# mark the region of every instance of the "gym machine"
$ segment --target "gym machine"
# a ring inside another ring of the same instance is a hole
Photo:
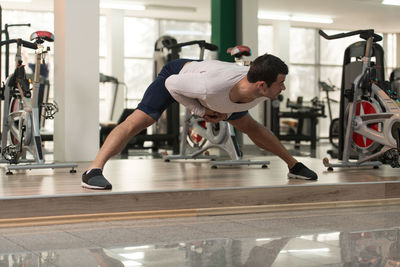
[[[286,106],[290,111],[281,111],[279,102],[277,100],[273,100],[272,104],[272,117],[271,130],[280,140],[295,141],[295,147],[298,148],[301,141],[309,141],[311,142],[310,146],[312,150],[316,148],[317,134],[316,135],[318,119],[320,117],[325,117],[325,108],[324,104],[319,101],[318,98],[314,98],[310,101],[310,105],[306,105],[303,101],[303,97],[298,97],[296,103],[291,101],[287,98]],[[280,129],[280,118],[292,118],[297,120],[297,122],[295,134],[290,133],[286,134],[281,134]],[[310,122],[309,123],[309,134],[304,134],[305,127],[304,126],[306,121]],[[278,100],[282,101],[284,96],[280,95]]]
[[[344,53],[341,88],[340,99],[339,124],[338,129],[339,136],[338,141],[337,156],[339,160],[342,160],[345,142],[345,131],[348,114],[348,104],[351,97],[348,94],[351,90],[353,86],[353,82],[362,70],[363,66],[362,58],[364,57],[367,46],[367,41],[361,41],[354,43],[347,48]],[[375,73],[374,82],[382,85],[384,81],[384,50],[378,43],[373,42],[370,56],[371,60],[370,64],[373,72]],[[357,158],[358,151],[366,149],[371,152],[379,150],[379,146],[378,143],[374,143],[374,145],[370,146],[362,142],[357,142],[349,148],[350,158]],[[380,107],[375,107],[377,103],[372,103],[368,106],[372,111]],[[363,106],[367,105],[365,102]]]
[[[2,97],[4,101],[2,119],[1,153],[3,157],[2,162],[9,162],[7,174],[12,174],[11,170],[33,169],[54,168],[71,168],[70,172],[75,174],[77,163],[47,164],[45,162],[40,131],[40,114],[39,109],[43,108],[43,116],[47,119],[53,119],[55,114],[58,110],[57,104],[49,103],[40,103],[39,98],[39,89],[40,85],[39,78],[41,65],[44,61],[49,49],[42,44],[46,41],[49,42],[54,42],[54,35],[46,31],[38,31],[33,33],[30,37],[31,42],[20,39],[13,39],[1,41],[0,46],[15,43],[17,44],[17,52],[15,58],[15,71],[7,79],[5,84],[1,89]],[[28,80],[25,73],[25,67],[22,63],[21,52],[22,47],[24,47],[35,50],[35,69],[32,82]],[[32,159],[27,157],[28,151],[31,155]]]
[[[41,76],[39,76],[40,89],[39,94],[39,104],[48,102],[49,96],[50,84],[49,80]],[[0,32],[2,41],[6,41],[10,40],[9,32],[9,28],[14,27],[30,27],[31,25],[30,23],[18,24],[5,24],[2,30],[2,9],[0,5]],[[5,49],[5,61],[4,59],[5,66],[4,71],[5,77],[9,77],[9,69],[10,51],[9,46],[11,44],[7,43],[4,45]],[[53,141],[53,133],[47,133],[41,132],[42,141]],[[44,107],[39,108],[40,124],[41,128],[44,128],[45,124],[45,117],[40,115],[45,111],[43,111]],[[2,46],[0,46],[0,70],[3,70],[2,67]],[[35,64],[30,63],[28,64],[34,73]],[[26,74],[29,79],[33,80],[33,74]],[[3,81],[2,76],[2,71],[0,73],[0,81]],[[43,71],[43,65],[40,70]]]
[[[339,156],[342,161],[332,165],[327,157],[323,159],[323,164],[330,172],[335,167],[349,167],[372,166],[376,168],[383,164],[389,164],[393,167],[400,167],[399,159],[400,139],[400,107],[398,103],[397,95],[391,91],[390,83],[384,82],[383,57],[383,49],[374,44],[383,38],[376,34],[373,29],[360,30],[332,35],[328,35],[320,29],[319,34],[327,40],[345,38],[351,36],[358,35],[367,42],[356,43],[356,46],[351,46],[350,50],[352,54],[360,54],[361,60],[355,62],[351,65],[345,60],[350,57],[345,55],[342,85],[339,148]],[[343,84],[349,81],[348,76],[356,77],[351,84]],[[350,157],[353,149],[355,153],[355,160],[351,162]],[[370,60],[374,55],[377,61],[376,64]],[[355,68],[351,67],[359,65]]]

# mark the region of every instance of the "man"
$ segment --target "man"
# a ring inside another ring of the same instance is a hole
[[[122,151],[129,139],[157,121],[165,109],[171,104],[176,101],[184,105],[196,115],[202,117],[205,121],[215,123],[225,119],[238,130],[248,135],[251,140],[258,146],[275,154],[287,163],[289,170],[288,177],[312,180],[316,180],[318,175],[296,160],[270,131],[252,119],[247,110],[268,98],[276,99],[285,88],[284,82],[288,71],[287,65],[280,59],[272,55],[266,54],[255,59],[249,67],[221,61],[193,61],[185,59],[179,59],[166,64],[158,76],[146,91],[142,100],[135,111],[122,123],[111,132],[87,171],[82,176],[82,187],[94,189],[112,189],[111,185],[102,174],[102,170],[108,159]]]

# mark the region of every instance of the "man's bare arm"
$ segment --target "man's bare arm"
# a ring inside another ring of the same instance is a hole
[[[227,121],[231,124],[237,129],[242,132],[248,135],[251,140],[259,147],[268,151],[269,151],[278,156],[287,163],[289,168],[291,168],[295,165],[297,161],[287,150],[281,143],[277,137],[269,130],[257,122],[248,114],[236,120]]]

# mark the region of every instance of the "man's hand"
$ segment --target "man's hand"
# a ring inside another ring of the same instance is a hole
[[[203,117],[203,118],[206,122],[215,123],[216,123],[222,120],[226,120],[227,118],[227,114],[223,113],[220,113],[207,108],[205,108],[205,113]]]

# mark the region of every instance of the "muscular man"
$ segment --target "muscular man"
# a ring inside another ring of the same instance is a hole
[[[113,187],[102,174],[102,170],[106,162],[113,156],[121,152],[131,138],[157,121],[165,109],[174,102],[178,102],[184,105],[196,115],[202,117],[205,121],[215,123],[225,119],[238,130],[248,135],[251,140],[258,146],[275,154],[287,163],[289,170],[288,177],[312,180],[317,180],[317,174],[296,160],[279,141],[274,134],[257,122],[248,114],[248,110],[268,98],[275,99],[285,88],[284,82],[289,69],[282,60],[272,55],[266,54],[255,59],[249,67],[215,60],[207,61],[193,61],[186,59],[179,59],[166,64],[158,76],[146,91],[142,100],[135,111],[122,123],[115,128],[107,138],[96,157],[88,169],[82,176],[82,187],[94,189],[109,189]]]

